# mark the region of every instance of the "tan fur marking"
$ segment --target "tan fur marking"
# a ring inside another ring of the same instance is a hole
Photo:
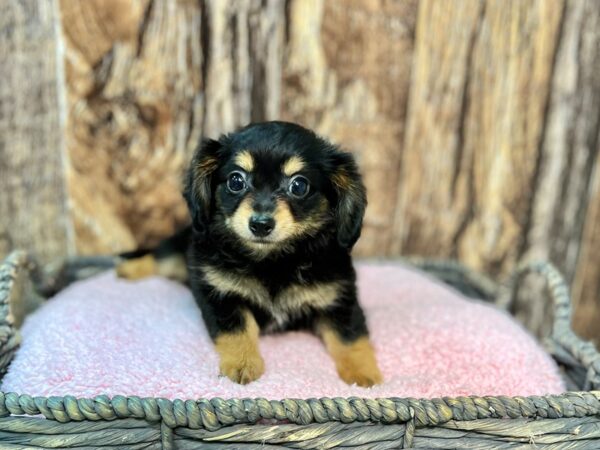
[[[226,376],[236,383],[245,384],[249,383],[259,378],[264,372],[264,361],[260,354],[258,346],[259,328],[254,318],[250,312],[245,311],[244,316],[245,322],[245,326],[242,331],[235,333],[228,333],[219,335],[215,341],[215,348],[220,358],[220,374]]]
[[[352,213],[355,208],[360,205],[362,195],[360,185],[354,182],[345,169],[340,169],[338,172],[332,175],[332,180],[338,192],[342,193],[336,214],[339,220],[343,220],[343,218]]]
[[[215,157],[206,157],[197,163],[194,169],[194,174],[197,180],[206,176],[216,169],[218,165],[218,159]]]
[[[253,213],[253,205],[252,207],[253,198],[250,195],[241,201],[233,215],[226,220],[226,225],[230,226],[236,233],[236,234],[244,239],[252,239],[252,234],[248,227],[250,218]]]
[[[356,384],[363,387],[369,387],[376,384],[380,384],[383,380],[381,373],[377,365],[375,354],[368,337],[362,337],[351,343],[346,343],[341,340],[336,332],[329,327],[325,325],[318,328],[327,349],[335,362],[338,374],[347,384]]]
[[[181,282],[185,282],[188,278],[187,268],[185,260],[182,255],[173,255],[165,258],[157,259],[152,255],[146,255],[142,257],[124,261],[116,266],[116,271],[117,275],[122,278],[132,280],[138,280],[155,275],[159,275],[171,279]]]
[[[274,231],[280,239],[299,236],[303,234],[319,230],[325,221],[327,206],[327,201],[323,198],[316,213],[307,218],[301,222],[297,222],[294,218],[292,214],[288,203],[282,200],[278,200],[274,215],[276,226]]]
[[[299,224],[295,221],[290,209],[288,203],[282,200],[278,200],[273,215],[276,225],[277,232],[292,235],[296,230]]]
[[[326,283],[318,283],[309,285],[293,284],[279,292],[273,300],[268,304],[262,306],[270,311],[279,326],[283,326],[292,318],[297,317],[310,308],[319,309],[324,309],[332,305],[339,297],[339,293],[341,288],[341,284],[337,282],[330,282]]]
[[[254,278],[220,270],[210,266],[202,266],[201,270],[205,279],[213,288],[222,293],[233,293],[241,296],[258,304],[263,304],[269,296],[268,292],[260,282]]]
[[[248,195],[240,204],[232,216],[226,220],[226,225],[232,229],[241,238],[242,242],[248,249],[252,251],[253,256],[260,259],[277,250],[284,250],[286,247],[286,241],[291,238],[306,234],[309,235],[319,230],[327,220],[327,215],[328,205],[327,200],[323,198],[318,208],[311,216],[300,222],[296,221],[292,214],[288,203],[283,200],[278,200],[273,215],[275,222],[275,227],[272,233],[265,238],[266,242],[253,242],[254,237],[248,226],[250,218],[254,212],[252,204],[254,199]]]
[[[196,166],[196,175],[200,176],[202,175],[206,175],[206,172],[211,172],[216,169],[219,164],[219,159],[215,156],[207,156],[198,162]]]
[[[319,309],[323,309],[329,306],[338,299],[341,287],[340,283],[336,282],[328,282],[309,285],[304,285],[294,284],[280,292],[276,298],[277,307],[290,313],[301,310],[307,307],[311,307]]]
[[[184,282],[188,280],[188,274],[186,261],[183,255],[179,254],[175,254],[164,258],[157,259],[158,270],[158,274],[164,277],[181,282]]]
[[[203,204],[203,206],[208,207],[210,200],[210,185],[209,176],[218,166],[218,159],[215,157],[206,157],[195,165],[194,169],[195,187],[196,192],[194,194]]]
[[[283,173],[287,176],[291,176],[301,171],[305,166],[304,160],[298,156],[294,155],[289,158],[283,165]]]
[[[247,150],[243,150],[234,157],[234,163],[247,172],[252,172],[254,169],[254,159],[251,153]]]
[[[332,175],[332,181],[338,188],[343,189],[350,189],[352,186],[352,181],[345,170],[341,169]]]
[[[273,298],[261,282],[256,278],[223,271],[210,266],[202,266],[201,270],[206,281],[216,290],[224,294],[236,294],[261,307],[271,312],[278,324],[283,325],[292,317],[299,314],[308,307],[323,309],[329,306],[337,300],[342,286],[339,282],[318,283],[309,285],[294,284],[284,289]]]
[[[145,255],[145,256],[138,258],[126,260],[117,265],[116,270],[118,277],[131,280],[137,280],[158,274],[158,265],[155,259],[152,255]]]

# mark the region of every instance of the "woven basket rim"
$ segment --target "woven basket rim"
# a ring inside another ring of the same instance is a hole
[[[562,394],[542,396],[489,396],[447,397],[424,399],[388,397],[375,399],[352,397],[268,400],[264,398],[220,398],[188,400],[116,395],[112,397],[101,395],[91,398],[78,398],[71,396],[34,397],[24,394],[0,392],[0,418],[12,415],[42,416],[62,423],[87,420],[143,419],[152,422],[163,422],[171,428],[180,427],[215,430],[225,426],[242,423],[254,423],[264,420],[283,421],[303,425],[333,421],[345,423],[372,421],[387,424],[412,422],[418,427],[439,425],[452,421],[487,419],[516,419],[521,418],[538,419],[577,418],[600,415],[600,391],[570,391]]]

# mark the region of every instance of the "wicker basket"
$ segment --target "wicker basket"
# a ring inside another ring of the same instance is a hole
[[[570,391],[561,395],[541,397],[467,397],[430,399],[392,398],[371,399],[353,398],[289,399],[274,401],[262,399],[225,399],[173,400],[119,396],[84,399],[72,397],[37,397],[0,392],[0,449],[68,448],[171,449],[213,448],[224,449],[312,448],[393,449],[401,448],[572,449],[600,449],[600,390],[600,361],[600,357],[592,344],[581,341],[570,329],[570,302],[568,289],[559,272],[546,262],[521,267],[517,276],[533,271],[546,279],[555,312],[553,331],[547,343],[548,350],[560,365]],[[7,258],[0,268],[0,369],[5,371],[19,343],[14,314],[27,290],[18,288],[38,272],[23,252],[15,252]],[[501,296],[503,289],[489,280],[452,263],[411,262],[469,295],[490,299]]]

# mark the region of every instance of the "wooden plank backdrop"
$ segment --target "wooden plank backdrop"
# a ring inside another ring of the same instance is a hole
[[[36,3],[0,2],[0,257],[15,247],[21,248],[33,246],[39,255],[45,259],[73,252],[75,248],[74,243],[73,223],[68,212],[69,195],[66,186],[65,171],[67,154],[64,135],[66,116],[64,69],[64,53],[58,45],[59,35],[57,5],[52,2]]]
[[[310,126],[355,153],[364,173],[370,202],[357,256],[417,255],[455,258],[494,276],[504,276],[523,258],[551,259],[572,283],[576,309],[576,327],[585,337],[600,336],[600,2],[572,0],[541,1],[467,0],[453,2],[442,0],[233,0],[17,0],[0,8],[0,72],[5,80],[0,91],[0,149],[1,163],[0,250],[27,244],[45,258],[58,255],[114,252],[154,243],[188,220],[180,192],[180,173],[200,136],[214,136],[251,121],[281,118]],[[512,307],[531,329],[543,334],[549,323],[548,305],[540,300],[540,287],[528,281]],[[22,208],[14,203],[34,202],[39,208]],[[39,174],[36,184],[26,182],[31,173]],[[40,76],[32,76],[31,65],[38,68]],[[62,129],[63,107],[67,129]]]

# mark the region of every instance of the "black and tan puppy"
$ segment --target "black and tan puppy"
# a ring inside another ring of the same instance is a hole
[[[306,329],[316,332],[322,339],[335,362],[340,377],[348,383],[367,387],[382,381],[370,341],[364,315],[358,302],[355,278],[350,252],[360,234],[366,203],[365,189],[353,157],[306,129],[294,124],[282,122],[269,122],[251,125],[217,140],[204,140],[194,155],[187,176],[184,194],[192,216],[192,227],[187,261],[190,284],[220,358],[220,372],[236,382],[246,384],[258,378],[264,373],[264,362],[259,352],[258,341],[260,332]]]

